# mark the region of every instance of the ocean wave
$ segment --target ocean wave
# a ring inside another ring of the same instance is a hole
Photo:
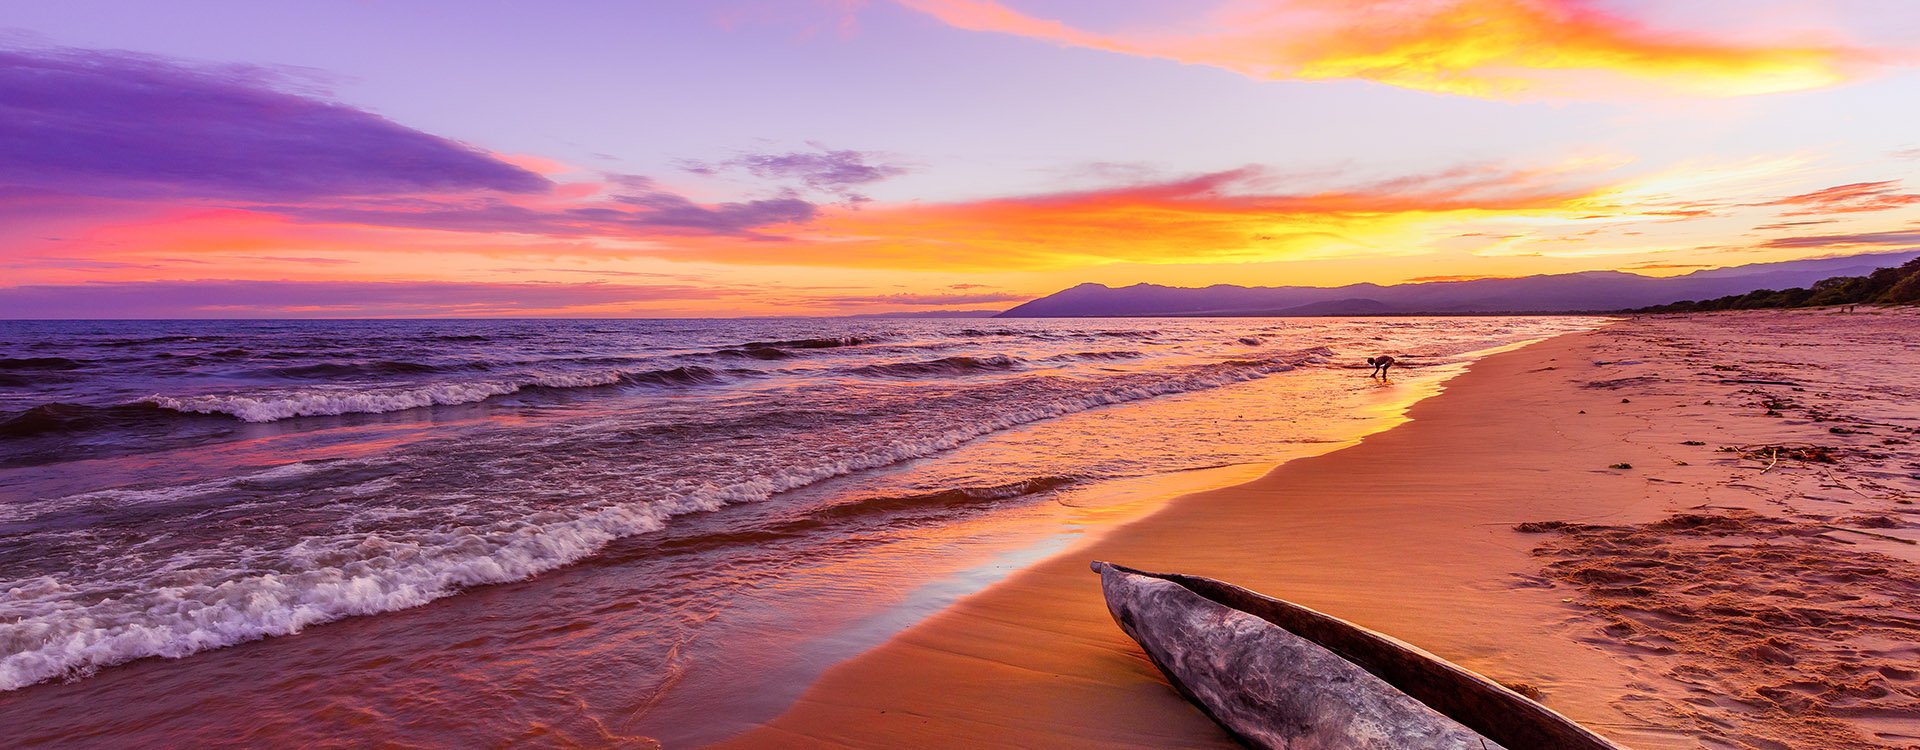
[[[773,346],[754,346],[742,348],[726,348],[715,351],[714,355],[732,357],[742,357],[763,360],[773,360],[790,358],[794,356],[791,352]]]
[[[258,357],[268,359],[285,359],[309,356],[305,353],[275,352],[258,355],[248,349],[235,347],[226,349],[197,353],[156,352],[145,356],[155,359],[190,363],[231,359]]]
[[[991,486],[954,488],[906,495],[867,497],[818,509],[800,516],[765,524],[718,530],[710,533],[662,539],[656,549],[677,552],[704,550],[723,547],[759,544],[806,534],[851,520],[872,517],[879,518],[916,511],[937,511],[992,504],[997,501],[1046,493],[1083,481],[1079,476],[1043,476]]]
[[[681,367],[639,372],[605,371],[601,372],[541,374],[520,379],[440,383],[408,387],[392,387],[361,390],[336,388],[274,392],[253,395],[237,394],[178,397],[155,394],[143,402],[180,413],[225,414],[247,422],[263,423],[298,417],[386,413],[428,407],[468,404],[536,389],[558,390],[623,385],[690,385],[714,383],[726,378],[722,373],[704,367]]]
[[[0,370],[22,371],[71,370],[87,367],[89,362],[62,357],[29,357],[27,358],[0,358]]]
[[[763,348],[788,349],[810,349],[833,348],[863,345],[880,341],[879,337],[865,336],[842,336],[838,337],[821,337],[785,340],[748,342],[727,348],[745,350]]]
[[[241,573],[220,565],[200,571],[201,581],[189,580],[193,570],[172,566],[154,582],[142,582],[130,593],[126,580],[87,584],[46,575],[5,583],[0,614],[0,692],[151,656],[177,657],[297,631],[329,621],[414,607],[471,587],[525,579],[593,556],[614,540],[661,529],[672,517],[756,500],[839,476],[929,456],[1013,427],[1111,405],[1224,386],[1290,370],[1309,356],[1244,365],[1199,365],[1170,375],[1119,378],[1093,390],[1039,397],[1031,403],[1010,402],[930,435],[871,446],[805,465],[775,467],[748,480],[722,485],[692,484],[643,502],[602,501],[560,518],[516,519],[412,533],[406,538],[351,533],[310,537]],[[967,489],[882,501],[911,504],[1034,491],[1036,487],[1015,485]]]
[[[484,369],[485,365],[477,363],[447,366],[404,361],[391,360],[387,361],[347,362],[324,362],[311,364],[266,368],[257,373],[269,377],[305,379],[321,379],[433,373],[454,370]]]
[[[1012,329],[983,329],[967,328],[955,331],[953,335],[972,337],[1017,336],[1028,336],[1033,334],[1028,332]]]
[[[340,415],[354,413],[385,413],[426,407],[473,403],[520,391],[530,384],[508,381],[477,382],[437,384],[412,388],[396,388],[372,391],[336,389],[256,395],[215,395],[180,397],[153,395],[145,401],[171,411],[205,414],[226,414],[247,422],[262,423],[297,417]],[[611,384],[618,379],[610,379],[598,384]]]
[[[1139,358],[1145,356],[1144,352],[1129,350],[1116,350],[1112,351],[1092,351],[1068,353],[1048,357],[1043,361],[1108,361]]]
[[[111,406],[96,406],[59,402],[54,402],[35,406],[0,419],[0,438],[22,438],[116,427],[127,427],[163,419],[167,413],[153,404],[130,404]]]
[[[54,371],[35,371],[29,374],[0,371],[0,387],[26,389],[78,382],[84,378],[76,374]]]
[[[724,373],[709,368],[696,366],[684,366],[667,369],[625,374],[620,376],[619,382],[627,384],[675,386],[713,384],[726,380],[729,373],[742,375],[742,371],[735,370]]]
[[[861,366],[849,370],[855,374],[885,377],[918,377],[973,374],[981,372],[1012,370],[1020,364],[1018,360],[1002,355],[983,357],[956,356],[927,361],[891,363]]]
[[[255,487],[271,483],[307,477],[326,469],[342,467],[354,463],[337,459],[315,459],[284,464],[244,473],[186,484],[143,488],[119,488],[99,490],[61,497],[0,504],[0,524],[42,520],[51,515],[76,511],[102,515],[123,512],[144,506],[165,505],[201,497],[234,488]]]
[[[1067,476],[1043,476],[997,485],[978,487],[960,487],[907,495],[872,497],[827,507],[814,512],[811,516],[818,519],[840,519],[915,510],[948,508],[986,503],[1053,491],[1081,481],[1081,477]]]
[[[226,337],[219,336],[164,335],[155,337],[126,339],[116,339],[99,342],[95,345],[109,347],[132,347],[159,344],[199,341],[220,340]]]

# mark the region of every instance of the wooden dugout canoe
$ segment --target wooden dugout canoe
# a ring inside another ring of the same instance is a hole
[[[1625,750],[1569,719],[1486,678],[1398,640],[1317,611],[1208,578],[1144,572],[1096,560],[1109,612],[1177,688],[1232,734],[1249,746],[1308,750]]]

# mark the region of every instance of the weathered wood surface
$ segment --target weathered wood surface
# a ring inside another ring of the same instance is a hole
[[[1617,746],[1541,705],[1480,676],[1399,641],[1318,612],[1210,579],[1139,571],[1095,561],[1110,611],[1121,628],[1137,641],[1176,688],[1249,746],[1304,750],[1497,750],[1621,750]]]

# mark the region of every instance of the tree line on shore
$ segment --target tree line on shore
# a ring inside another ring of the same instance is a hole
[[[1866,276],[1828,278],[1815,283],[1811,288],[1794,288],[1783,290],[1762,289],[1746,293],[1705,300],[1689,300],[1636,309],[1630,312],[1655,313],[1806,307],[1861,304],[1920,304],[1920,258],[1896,267],[1881,268]]]

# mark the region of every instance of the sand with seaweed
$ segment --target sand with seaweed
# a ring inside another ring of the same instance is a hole
[[[1639,748],[1907,747],[1920,745],[1920,544],[1920,462],[1913,445],[1920,419],[1920,314],[1907,310],[1837,312],[1816,310],[1637,318],[1485,359],[1409,412],[1410,422],[1338,452],[1289,463],[1248,485],[1183,497],[1153,516],[1025,570],[828,672],[790,711],[735,743],[849,747],[994,743],[1022,746],[1227,747],[1230,739],[1179,697],[1109,619],[1084,560],[1098,558],[1219,578],[1290,599],[1401,638],[1531,694],[1620,742]]]

